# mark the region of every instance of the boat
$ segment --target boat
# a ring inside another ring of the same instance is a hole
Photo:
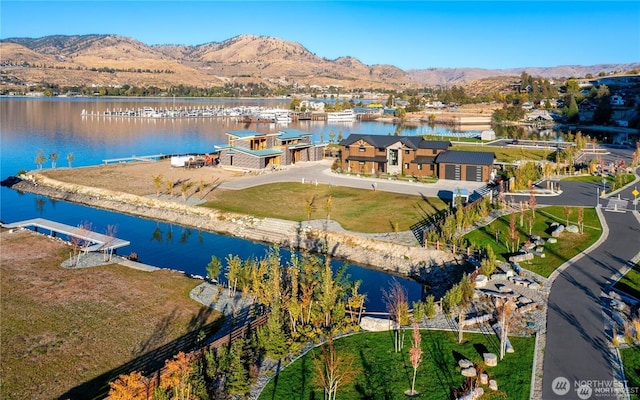
[[[351,109],[347,109],[349,110],[345,110],[333,112],[327,112],[327,121],[332,122],[353,122],[356,118],[355,112]]]

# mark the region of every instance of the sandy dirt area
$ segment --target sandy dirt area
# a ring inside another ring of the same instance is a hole
[[[239,171],[226,170],[220,167],[184,168],[171,167],[169,158],[155,162],[134,162],[103,165],[70,169],[66,168],[46,171],[44,175],[57,180],[87,186],[101,188],[144,196],[156,194],[158,189],[161,194],[167,194],[171,191],[175,195],[181,195],[184,187],[186,190],[185,195],[211,200],[217,192],[212,190],[219,184],[230,180],[243,178],[246,174]],[[159,177],[159,186],[157,189],[154,177]]]

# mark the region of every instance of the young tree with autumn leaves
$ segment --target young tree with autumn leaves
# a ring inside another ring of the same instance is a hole
[[[410,396],[414,396],[418,394],[415,390],[415,382],[418,368],[422,360],[421,336],[418,324],[415,322],[413,323],[412,340],[412,344],[411,348],[409,352],[409,359],[411,364],[413,368],[413,372],[412,383],[410,391],[405,393]]]
[[[383,297],[386,304],[390,319],[394,322],[393,326],[394,334],[394,351],[399,352],[402,350],[404,342],[404,333],[401,327],[408,325],[410,320],[408,297],[406,290],[396,279],[392,281],[390,291],[383,291]]]
[[[327,341],[322,347],[320,355],[315,357],[313,361],[314,371],[313,382],[317,387],[321,387],[324,391],[324,400],[336,400],[338,388],[352,382],[359,374],[360,370],[354,366],[354,357],[350,355],[340,355],[336,350],[331,335]]]

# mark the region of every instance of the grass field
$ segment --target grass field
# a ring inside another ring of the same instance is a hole
[[[602,185],[602,176],[598,175],[590,175],[586,176],[578,176],[568,177],[561,180],[563,181],[577,181],[597,184]],[[620,186],[620,184],[616,183],[617,178],[615,176],[611,176],[607,175],[605,178],[607,182],[606,182],[607,192],[613,191],[614,186],[617,190]],[[636,176],[632,174],[622,174],[621,178],[621,182],[622,186],[634,181]],[[602,187],[600,185],[600,190]]]
[[[325,219],[329,213],[331,219],[337,221],[344,228],[348,230],[367,233],[393,232],[396,223],[399,231],[408,230],[411,225],[419,221],[425,216],[447,207],[443,201],[437,198],[423,198],[415,196],[337,186],[321,185],[306,185],[299,183],[279,183],[259,186],[237,191],[226,191],[218,193],[215,199],[203,205],[225,211],[249,214],[259,217],[270,217],[296,221],[304,221],[308,219],[308,209],[307,204],[312,203],[311,219]],[[331,206],[327,211],[327,199],[331,196]]]
[[[556,244],[546,243],[544,247],[545,258],[536,257],[532,260],[520,263],[522,267],[547,277],[560,265],[586,249],[598,239],[603,232],[595,210],[591,208],[584,208],[584,234],[563,232]],[[466,239],[480,248],[485,248],[487,244],[492,247],[499,260],[506,261],[511,253],[507,247],[505,241],[510,242],[509,235],[510,216],[506,215],[485,226],[464,235]],[[537,235],[544,239],[551,237],[549,227],[552,222],[566,224],[566,217],[563,207],[555,206],[537,208],[532,234]],[[529,231],[526,215],[524,219],[524,226],[520,226],[520,214],[516,212],[516,223],[522,245],[527,239]],[[569,218],[569,224],[577,224],[577,207],[570,207],[572,212]],[[499,232],[499,239],[496,243],[496,232]]]
[[[640,400],[640,346],[635,346],[633,347],[621,348],[620,352],[623,364],[625,376],[629,388],[635,392],[630,397],[631,400]]]
[[[628,294],[635,297],[635,298],[640,299],[640,263],[637,264],[630,270],[615,284],[615,288]]]
[[[0,329],[2,340],[0,344],[0,391],[3,399],[40,399],[63,398],[84,399],[104,397],[108,389],[107,383],[119,375],[133,370],[150,371],[181,350],[192,348],[199,331],[212,331],[222,319],[218,313],[202,306],[189,298],[189,291],[200,282],[171,271],[144,272],[117,265],[72,270],[60,268],[61,261],[69,255],[69,247],[59,241],[25,231],[2,232],[1,273],[0,290],[2,323]]]
[[[354,382],[338,389],[338,399],[405,399],[404,391],[410,389],[413,370],[408,358],[408,352],[410,345],[411,331],[405,331],[405,347],[402,353],[393,353],[393,339],[392,332],[363,333],[343,338],[335,341],[336,352],[340,355],[349,355],[354,357],[354,366],[360,371]],[[450,399],[455,390],[460,388],[464,381],[457,363],[459,359],[466,358],[475,363],[482,362],[482,353],[487,351],[499,354],[498,348],[499,342],[495,335],[465,334],[466,342],[461,345],[457,345],[457,335],[452,332],[423,330],[421,334],[422,361],[418,368],[415,389],[421,393],[417,398],[424,399]],[[496,379],[500,392],[486,398],[491,399],[507,398],[511,400],[529,399],[535,338],[513,338],[509,338],[516,352],[505,356],[504,361],[499,361],[498,366],[485,369],[491,379]],[[323,389],[313,386],[313,357],[320,352],[316,349],[287,367],[265,387],[259,399],[280,400],[298,399],[302,400],[323,398]]]
[[[553,152],[548,150],[543,150],[523,148],[482,146],[475,146],[453,145],[450,150],[473,151],[493,152],[495,154],[497,162],[512,162],[522,160],[540,161],[546,159],[553,158]]]

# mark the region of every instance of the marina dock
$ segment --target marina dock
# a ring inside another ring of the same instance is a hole
[[[59,234],[65,235],[70,238],[75,238],[90,243],[86,250],[87,252],[104,251],[111,251],[129,245],[130,241],[125,240],[92,231],[84,228],[72,226],[41,218],[36,218],[3,225],[6,229],[25,228],[33,228],[37,233],[39,229],[49,230],[51,236],[55,237]]]

